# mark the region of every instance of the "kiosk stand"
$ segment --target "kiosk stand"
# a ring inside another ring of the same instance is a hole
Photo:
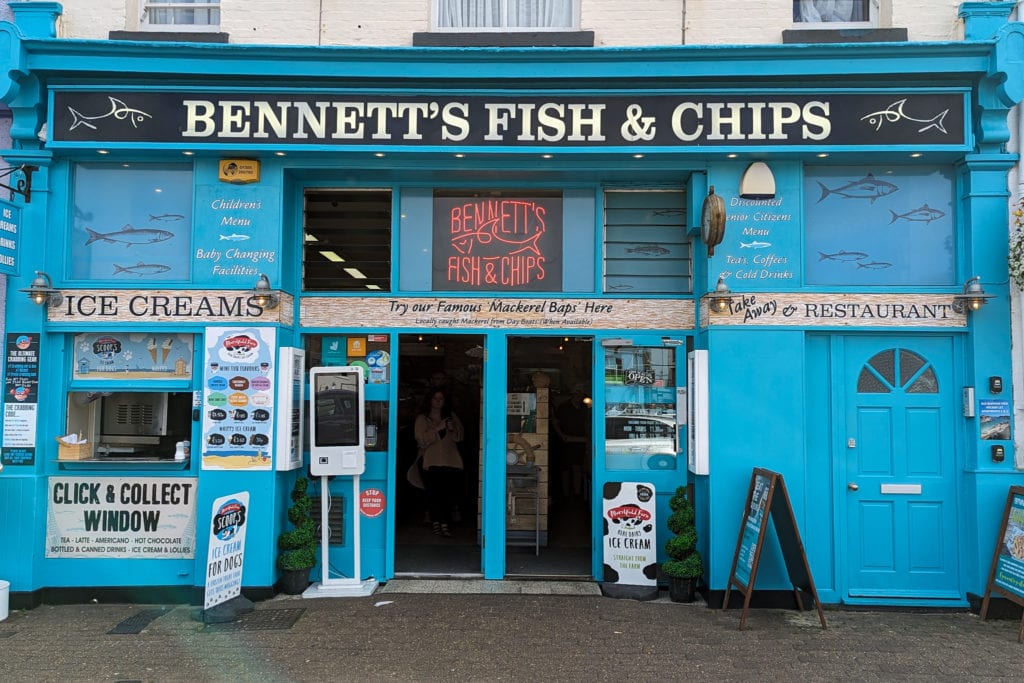
[[[372,594],[379,584],[374,578],[361,580],[360,540],[359,479],[365,468],[365,413],[363,368],[356,366],[340,367],[317,367],[310,370],[311,407],[310,411],[310,473],[321,478],[321,581],[313,584],[303,593],[303,598],[334,597],[364,597]],[[353,578],[330,578],[329,545],[329,476],[350,476],[352,481],[352,504]]]

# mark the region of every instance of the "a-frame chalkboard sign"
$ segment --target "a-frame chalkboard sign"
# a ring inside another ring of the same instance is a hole
[[[823,630],[827,627],[821,604],[818,598],[782,475],[762,468],[754,468],[752,475],[741,524],[728,585],[723,600],[722,610],[728,608],[730,592],[734,587],[745,596],[739,629],[744,628],[767,527],[767,519],[771,517],[780,543],[788,575],[794,590],[797,609],[804,610],[801,592],[809,594],[814,601]]]
[[[1010,487],[1003,513],[980,614],[982,621],[986,618],[992,592],[997,592],[1014,603],[1024,606],[1024,486]],[[1024,642],[1024,615],[1022,615],[1021,624],[1018,636],[1018,642]]]

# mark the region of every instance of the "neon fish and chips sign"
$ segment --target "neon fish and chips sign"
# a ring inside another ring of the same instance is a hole
[[[562,284],[562,200],[560,196],[512,196],[490,197],[465,196],[461,197],[434,197],[433,253],[433,290],[484,291],[560,291]]]

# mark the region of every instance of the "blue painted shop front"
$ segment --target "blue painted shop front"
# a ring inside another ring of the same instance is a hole
[[[21,403],[8,391],[0,496],[0,577],[11,581],[16,604],[83,594],[196,597],[204,589],[213,501],[241,490],[250,495],[243,586],[252,595],[269,594],[281,576],[274,563],[292,483],[309,465],[295,413],[307,391],[304,371],[316,365],[363,364],[372,439],[355,498],[351,477],[331,479],[330,575],[352,574],[354,521],[359,520],[361,575],[384,581],[407,574],[605,577],[601,493],[606,482],[639,481],[655,485],[659,562],[669,496],[677,486],[693,486],[710,605],[726,590],[751,469],[762,466],[784,475],[819,596],[827,603],[961,605],[982,592],[998,516],[1009,485],[1021,483],[1009,431],[1009,383],[1009,292],[1006,269],[1006,112],[1024,93],[1019,65],[1004,56],[1024,32],[1018,24],[974,36],[968,15],[968,41],[938,45],[836,46],[744,48],[717,48],[713,58],[696,47],[593,50],[435,50],[214,46],[57,40],[4,24],[14,57],[4,95],[15,116],[9,163],[33,165],[31,202],[15,196],[22,213],[17,275],[8,278],[6,388],[27,387]],[[466,428],[460,538],[432,538],[418,491],[408,483],[410,421],[440,370]],[[559,471],[553,416],[579,388],[589,412],[586,457]],[[152,405],[170,418],[160,434],[123,434],[103,417]],[[791,593],[780,552],[768,543],[756,585],[766,599]],[[954,295],[975,275],[994,298],[975,313],[953,307]],[[97,447],[83,460],[60,459],[55,436],[89,433]],[[24,297],[36,270],[47,272],[62,301],[41,307]],[[767,163],[775,188],[751,190],[743,177],[755,160]],[[692,439],[709,445],[706,475],[686,471]],[[687,376],[687,352],[707,350],[707,376]],[[707,416],[688,423],[686,405],[706,385]],[[251,291],[263,273],[280,299],[274,307]],[[706,210],[710,196],[722,198],[728,219],[716,226]],[[545,77],[522,81],[524,59]],[[557,554],[567,562],[554,571],[540,560]],[[192,445],[188,458],[172,457],[182,440]]]

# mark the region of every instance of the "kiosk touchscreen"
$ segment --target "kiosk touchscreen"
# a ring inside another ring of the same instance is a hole
[[[361,475],[365,468],[365,435],[364,380],[362,367],[315,367],[310,370],[311,405],[310,410],[310,473],[314,476]]]

